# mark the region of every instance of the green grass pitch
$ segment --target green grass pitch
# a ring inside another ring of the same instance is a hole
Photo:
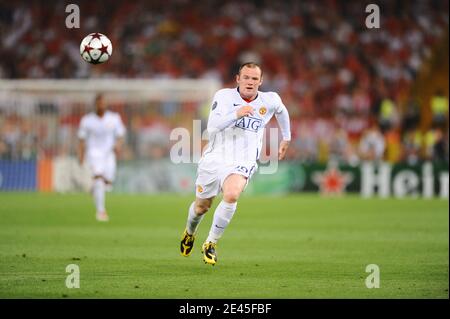
[[[192,255],[187,258],[180,255],[179,244],[192,196],[163,195],[157,196],[108,194],[107,205],[111,219],[109,223],[95,222],[92,199],[86,194],[0,193],[0,298],[303,298],[448,298],[449,244],[448,200],[392,199],[387,200],[377,199],[364,200],[354,196],[335,199],[306,194],[281,197],[251,197],[244,194],[238,204],[238,210],[218,246],[218,264],[213,267],[203,263],[200,249],[209,229],[216,203],[201,224]],[[380,288],[369,289],[365,286],[366,268],[370,264],[377,264],[380,270]],[[65,285],[68,264],[77,264],[80,269],[80,289],[68,289]]]

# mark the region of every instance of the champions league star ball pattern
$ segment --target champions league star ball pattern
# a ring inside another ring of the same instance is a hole
[[[87,62],[94,64],[100,64],[105,62],[109,59],[112,54],[112,44],[108,37],[103,34],[99,33],[91,33],[85,37],[82,41],[80,45],[80,53],[83,59]]]

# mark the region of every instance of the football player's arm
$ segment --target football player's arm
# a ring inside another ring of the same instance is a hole
[[[285,106],[281,103],[279,107],[277,109],[275,115],[282,134],[282,141],[280,142],[279,151],[279,160],[283,160],[285,156],[290,143],[291,138],[290,121],[289,115],[287,110]]]
[[[115,142],[114,149],[114,154],[115,152],[116,156],[120,156],[119,155],[122,149],[122,147],[124,143],[124,137],[118,137]]]
[[[220,94],[215,94],[213,101],[213,105],[209,117],[208,122],[207,129],[210,134],[214,132],[221,131],[227,128],[231,125],[238,119],[244,116],[251,115],[253,114],[253,110],[251,106],[243,106],[238,109],[227,107],[226,100],[220,98]],[[231,106],[231,102],[228,104]]]
[[[83,165],[84,160],[85,156],[86,145],[85,140],[87,136],[87,131],[86,122],[83,118],[80,123],[80,126],[78,132],[79,143],[78,146],[78,160],[80,165]]]
[[[79,139],[78,156],[78,160],[80,165],[83,165],[85,154],[85,140],[83,139]]]
[[[114,151],[117,157],[120,153],[125,140],[126,129],[119,115],[118,118],[118,123],[116,129],[115,136],[116,136],[114,148]]]

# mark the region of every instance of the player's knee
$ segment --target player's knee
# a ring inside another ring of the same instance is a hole
[[[237,202],[238,199],[240,195],[240,191],[236,188],[232,188],[225,191],[224,192],[223,198],[226,202],[231,203]]]
[[[194,210],[197,215],[202,215],[206,213],[209,209],[211,205],[211,204],[202,202],[204,203],[196,203]]]

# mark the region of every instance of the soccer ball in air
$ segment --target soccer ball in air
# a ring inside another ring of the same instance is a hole
[[[85,37],[82,41],[80,45],[80,53],[83,59],[87,62],[94,64],[98,64],[106,62],[112,54],[112,44],[108,37],[103,34],[99,33],[91,33]]]

